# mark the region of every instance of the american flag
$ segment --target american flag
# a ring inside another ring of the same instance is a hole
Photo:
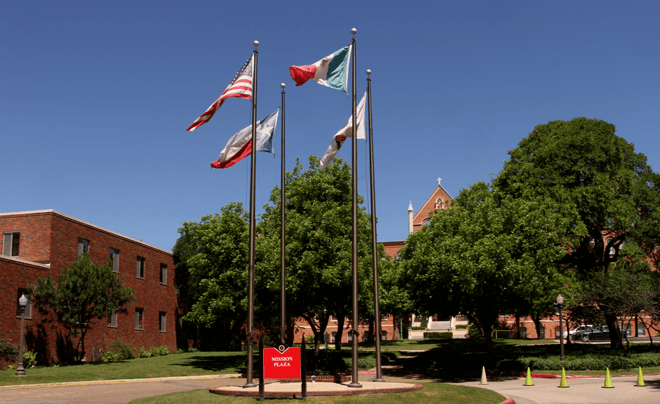
[[[252,65],[254,56],[251,56],[236,74],[228,86],[219,98],[198,118],[188,127],[187,131],[193,131],[198,127],[209,121],[224,102],[226,98],[233,97],[252,99],[253,83],[253,65]]]

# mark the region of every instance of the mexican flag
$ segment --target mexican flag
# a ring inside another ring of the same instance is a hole
[[[352,47],[352,44],[341,49],[311,65],[299,66],[291,66],[289,70],[291,75],[297,86],[301,86],[310,79],[312,79],[322,85],[343,91],[347,94],[348,69]]]

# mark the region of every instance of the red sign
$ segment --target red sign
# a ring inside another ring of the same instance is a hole
[[[284,379],[301,378],[301,371],[300,348],[285,347],[284,345],[281,345],[277,348],[263,348],[263,371],[264,379]]]

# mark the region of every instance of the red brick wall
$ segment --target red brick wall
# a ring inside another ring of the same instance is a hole
[[[388,241],[384,242],[380,242],[384,247],[384,252],[389,256],[393,258],[396,256],[396,255],[405,244],[405,241]]]
[[[51,221],[53,216],[51,212],[44,211],[37,213],[23,213],[8,215],[10,214],[0,214],[0,230],[3,235],[6,232],[20,232],[19,258],[33,262],[46,263],[50,263],[50,255]],[[2,245],[4,241],[4,236],[0,241],[0,254],[3,250]]]
[[[7,263],[9,259],[1,260],[0,276],[11,278],[13,283],[0,282],[3,293],[1,299],[3,306],[13,306],[17,288],[23,287],[49,272],[56,277],[77,258],[78,237],[90,240],[90,254],[93,261],[102,264],[109,263],[109,251],[111,247],[119,250],[119,275],[126,286],[135,290],[135,300],[124,306],[129,312],[117,314],[117,327],[109,327],[106,319],[92,321],[85,342],[88,362],[91,358],[92,350],[103,348],[113,341],[119,339],[138,348],[165,345],[172,353],[176,348],[176,322],[178,318],[176,287],[174,280],[174,265],[171,253],[56,212],[52,211],[47,213],[24,214],[16,216],[0,215],[0,231],[21,231],[21,242],[18,258],[30,258],[50,258],[50,269],[34,268],[29,264]],[[42,354],[57,361],[57,334],[63,331],[56,327],[42,336]],[[143,330],[135,330],[135,307],[144,308]],[[136,278],[137,256],[145,258],[145,268],[144,279]],[[16,334],[12,339],[19,340],[15,329],[5,330],[3,317],[0,329],[0,337]],[[166,332],[158,331],[159,312],[166,312]],[[160,264],[167,265],[167,285],[160,284]],[[39,316],[32,319],[34,326],[46,327]],[[35,252],[41,248],[49,254]],[[15,308],[7,311],[15,315]]]

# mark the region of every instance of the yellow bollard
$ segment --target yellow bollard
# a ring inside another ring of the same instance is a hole
[[[483,385],[487,385],[488,384],[486,376],[485,367],[484,365],[482,368],[481,383],[479,384]]]
[[[534,386],[534,384],[532,384],[532,382],[530,368],[528,367],[527,371],[526,378],[524,386]]]
[[[565,370],[563,367],[562,370],[560,385],[557,387],[562,388],[568,388],[571,387],[567,385]]]
[[[609,368],[606,368],[606,375],[605,382],[603,388],[613,388],[610,377]]]
[[[643,380],[643,376],[641,366],[639,368],[637,382],[636,387],[644,387],[645,385]]]

